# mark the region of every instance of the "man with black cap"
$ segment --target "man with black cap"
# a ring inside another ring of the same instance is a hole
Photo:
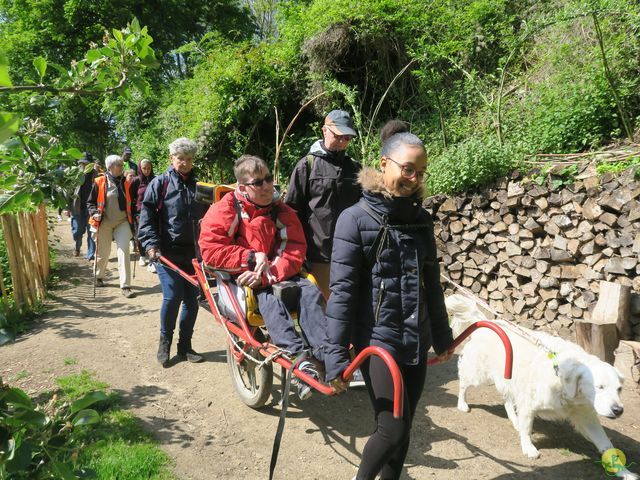
[[[325,297],[329,296],[329,276],[333,237],[336,222],[340,213],[357,202],[361,195],[361,188],[357,179],[361,166],[346,155],[345,151],[351,139],[357,136],[352,120],[347,112],[340,110],[333,110],[325,117],[322,129],[323,139],[317,140],[311,147],[309,153],[297,163],[291,176],[285,202],[295,210],[303,226],[307,243],[307,260],[311,263],[310,267]]]
[[[126,163],[127,167],[124,168],[125,172],[128,170],[133,170],[135,173],[134,177],[138,175],[138,166],[131,158],[132,154],[132,150],[129,146],[125,146],[123,152],[122,158],[125,163]]]
[[[83,235],[87,232],[87,253],[85,259],[92,260],[95,253],[95,243],[89,230],[88,221],[89,217],[87,205],[87,201],[92,188],[92,183],[97,174],[93,164],[94,160],[90,152],[85,152],[83,156],[77,163],[82,172],[84,172],[84,178],[82,184],[78,185],[74,191],[71,208],[71,225],[72,233],[75,243],[74,256],[79,256]]]

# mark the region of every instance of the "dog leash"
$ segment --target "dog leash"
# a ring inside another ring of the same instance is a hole
[[[471,291],[455,282],[444,274],[440,273],[441,277],[451,284],[457,289],[462,292],[464,296],[470,299],[487,310],[497,318],[494,320],[484,319],[507,327],[509,329],[523,338],[546,352],[547,356],[552,362],[555,374],[559,377],[559,367],[557,361],[557,352],[550,349],[542,342],[537,338],[532,335],[523,328],[514,323],[501,318],[500,314],[486,302],[478,297]]]

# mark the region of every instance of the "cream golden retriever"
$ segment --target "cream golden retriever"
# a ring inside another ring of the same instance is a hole
[[[464,347],[458,360],[459,380],[458,410],[469,412],[469,406],[464,399],[467,387],[494,384],[503,397],[507,415],[520,435],[522,451],[528,458],[537,458],[540,453],[532,442],[531,436],[534,416],[552,420],[567,420],[583,435],[594,444],[600,453],[613,447],[598,419],[598,415],[610,418],[618,418],[623,412],[623,405],[620,399],[622,387],[622,376],[614,367],[587,353],[576,344],[544,333],[525,329],[528,339],[510,329],[504,328],[510,339],[513,347],[513,373],[511,381],[503,378],[505,356],[502,343],[494,332],[483,329],[476,330]],[[459,332],[469,324],[482,318],[473,301],[460,295],[453,295],[447,298],[447,307],[450,314],[454,331]],[[616,475],[629,480],[640,477],[625,469]],[[548,351],[556,352],[555,361],[549,357]],[[537,339],[544,347],[535,344],[530,339]]]

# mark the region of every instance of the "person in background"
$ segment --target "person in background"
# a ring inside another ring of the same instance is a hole
[[[310,268],[317,281],[326,299],[329,297],[329,276],[333,236],[337,219],[341,212],[356,203],[361,195],[361,188],[357,181],[357,175],[361,168],[360,164],[352,160],[345,152],[350,142],[356,135],[352,120],[347,112],[340,110],[333,110],[325,117],[322,129],[323,139],[317,140],[311,147],[308,154],[297,163],[290,178],[285,203],[295,210],[302,224],[307,242],[307,259],[310,263]]]
[[[125,170],[134,170],[134,176],[138,174],[138,167],[136,163],[132,159],[132,150],[129,146],[125,146],[123,150],[122,158],[125,163]]]
[[[148,185],[141,205],[138,238],[149,259],[154,260],[162,254],[182,270],[190,274],[195,274],[192,259],[196,257],[195,244],[195,226],[205,214],[208,206],[195,201],[197,179],[193,171],[193,163],[197,148],[196,142],[186,138],[178,138],[169,145],[169,158],[172,164],[165,172],[155,177]],[[182,304],[179,325],[179,338],[177,346],[177,359],[192,362],[200,362],[204,358],[192,348],[192,336],[199,307],[198,300],[199,290],[175,271],[157,261],[156,268],[162,289],[163,297],[160,313],[160,340],[157,355],[158,362],[165,368],[171,365],[169,354],[179,310]]]
[[[139,225],[139,217],[145,192],[150,182],[155,176],[153,170],[153,166],[151,161],[143,158],[138,166],[138,176],[134,178],[131,184],[131,196],[134,208],[134,225],[136,234],[136,238]],[[143,266],[147,265],[148,261],[140,244],[138,247],[140,254],[139,264]],[[149,264],[149,268],[152,273],[155,273],[155,268],[153,264]]]
[[[135,296],[130,287],[131,275],[129,257],[130,252],[129,245],[133,231],[133,221],[129,183],[124,177],[124,163],[121,157],[117,155],[109,155],[105,160],[106,174],[95,179],[87,203],[88,212],[91,217],[89,222],[97,231],[97,241],[96,283],[97,287],[104,287],[104,277],[110,254],[112,241],[115,240],[117,248],[119,282],[122,293],[125,297],[130,298]]]
[[[355,205],[345,210],[338,219],[331,260],[331,294],[327,307],[327,336],[325,344],[326,378],[338,394],[348,388],[341,378],[350,361],[348,347],[351,342],[358,353],[368,346],[382,347],[392,355],[400,368],[404,385],[403,419],[393,418],[393,384],[387,365],[377,357],[371,357],[363,363],[361,368],[375,415],[376,429],[364,446],[356,480],[392,479],[400,478],[409,445],[411,426],[425,383],[427,368],[427,351],[432,345],[442,361],[449,359],[453,339],[439,278],[440,274],[432,218],[422,207],[423,181],[426,170],[426,152],[423,142],[408,131],[404,122],[394,121],[383,128],[380,170],[365,167],[359,175],[364,197]],[[381,228],[383,223],[394,227]]]
[[[323,139],[316,141],[311,147],[309,153],[297,163],[290,179],[285,202],[295,210],[303,226],[307,243],[307,259],[310,263],[309,267],[317,281],[326,299],[330,296],[330,264],[333,238],[336,222],[340,213],[357,202],[362,192],[356,177],[362,166],[346,155],[346,149],[356,133],[352,120],[346,111],[333,110],[325,117],[322,129]],[[364,382],[359,368],[353,375],[351,386],[363,386]]]
[[[71,207],[71,227],[73,238],[75,242],[74,256],[79,257],[84,234],[86,233],[87,237],[87,252],[85,258],[92,261],[95,253],[95,242],[90,232],[89,219],[89,214],[87,202],[93,186],[93,182],[97,174],[96,170],[90,166],[93,161],[92,155],[88,152],[85,152],[82,158],[77,162],[80,169],[84,172],[83,181],[74,191]]]

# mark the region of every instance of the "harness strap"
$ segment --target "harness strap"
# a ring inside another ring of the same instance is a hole
[[[282,399],[281,412],[273,444],[269,472],[269,480],[272,480],[276,466],[282,437],[285,425],[286,415],[288,408],[288,401],[292,377],[293,370],[306,358],[306,354],[300,354],[297,358],[288,371],[282,389]]]

